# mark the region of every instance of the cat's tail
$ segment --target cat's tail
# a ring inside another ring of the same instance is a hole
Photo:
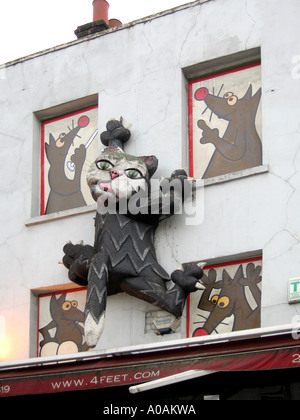
[[[107,297],[108,266],[109,257],[104,253],[99,253],[93,257],[89,271],[88,280],[88,286],[85,313],[85,336],[87,344],[90,348],[94,348],[97,344],[103,331],[104,327],[105,316]]]

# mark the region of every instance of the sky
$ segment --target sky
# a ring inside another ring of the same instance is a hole
[[[77,27],[92,21],[93,15],[92,0],[1,0],[0,11],[0,64],[20,58],[30,54],[68,42],[76,39],[74,31]],[[189,0],[108,0],[110,5],[109,14],[109,19],[114,18],[118,19],[124,24],[189,2]]]

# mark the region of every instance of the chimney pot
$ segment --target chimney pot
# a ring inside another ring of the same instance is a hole
[[[110,19],[109,22],[109,27],[112,28],[122,25],[122,22],[120,20],[113,18],[114,19]]]
[[[84,25],[79,26],[75,31],[75,33],[78,39],[97,33],[122,25],[122,22],[117,19],[112,19],[108,20],[108,16],[109,4],[106,0],[93,0],[93,22],[88,23]]]
[[[108,17],[109,3],[105,0],[94,0],[93,3],[93,21],[103,20],[108,26]]]

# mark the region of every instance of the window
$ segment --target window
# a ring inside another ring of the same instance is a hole
[[[47,120],[42,123],[41,148],[41,215],[49,214],[80,207],[86,206],[94,203],[87,186],[85,178],[89,166],[96,158],[98,154],[98,106],[93,106],[76,112],[70,113],[60,117]]]
[[[189,82],[189,121],[190,175],[200,179],[205,179],[236,172],[262,165],[262,123],[261,100],[261,67],[259,62],[253,64],[235,68],[227,71],[216,73]]]
[[[258,257],[249,259],[224,263],[205,267],[204,271],[204,275],[201,281],[205,286],[205,290],[199,291],[190,295],[188,303],[188,337],[194,337],[213,334],[227,333],[236,331],[256,328],[260,327],[261,306],[262,258]]]

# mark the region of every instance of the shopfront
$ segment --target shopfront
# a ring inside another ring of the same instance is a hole
[[[233,399],[277,399],[290,400],[299,398],[300,388],[299,370],[300,358],[300,340],[295,326],[287,326],[276,332],[272,329],[249,330],[242,333],[224,334],[219,337],[198,338],[169,342],[163,346],[156,345],[137,348],[122,348],[97,354],[85,353],[66,357],[33,359],[14,364],[1,364],[0,384],[1,398],[8,401],[27,401],[43,399],[53,400],[57,398],[67,400],[82,398],[86,401],[97,395],[105,407],[108,402],[117,403],[124,400],[129,403],[153,400],[152,402],[189,400],[216,399],[224,400]]]

